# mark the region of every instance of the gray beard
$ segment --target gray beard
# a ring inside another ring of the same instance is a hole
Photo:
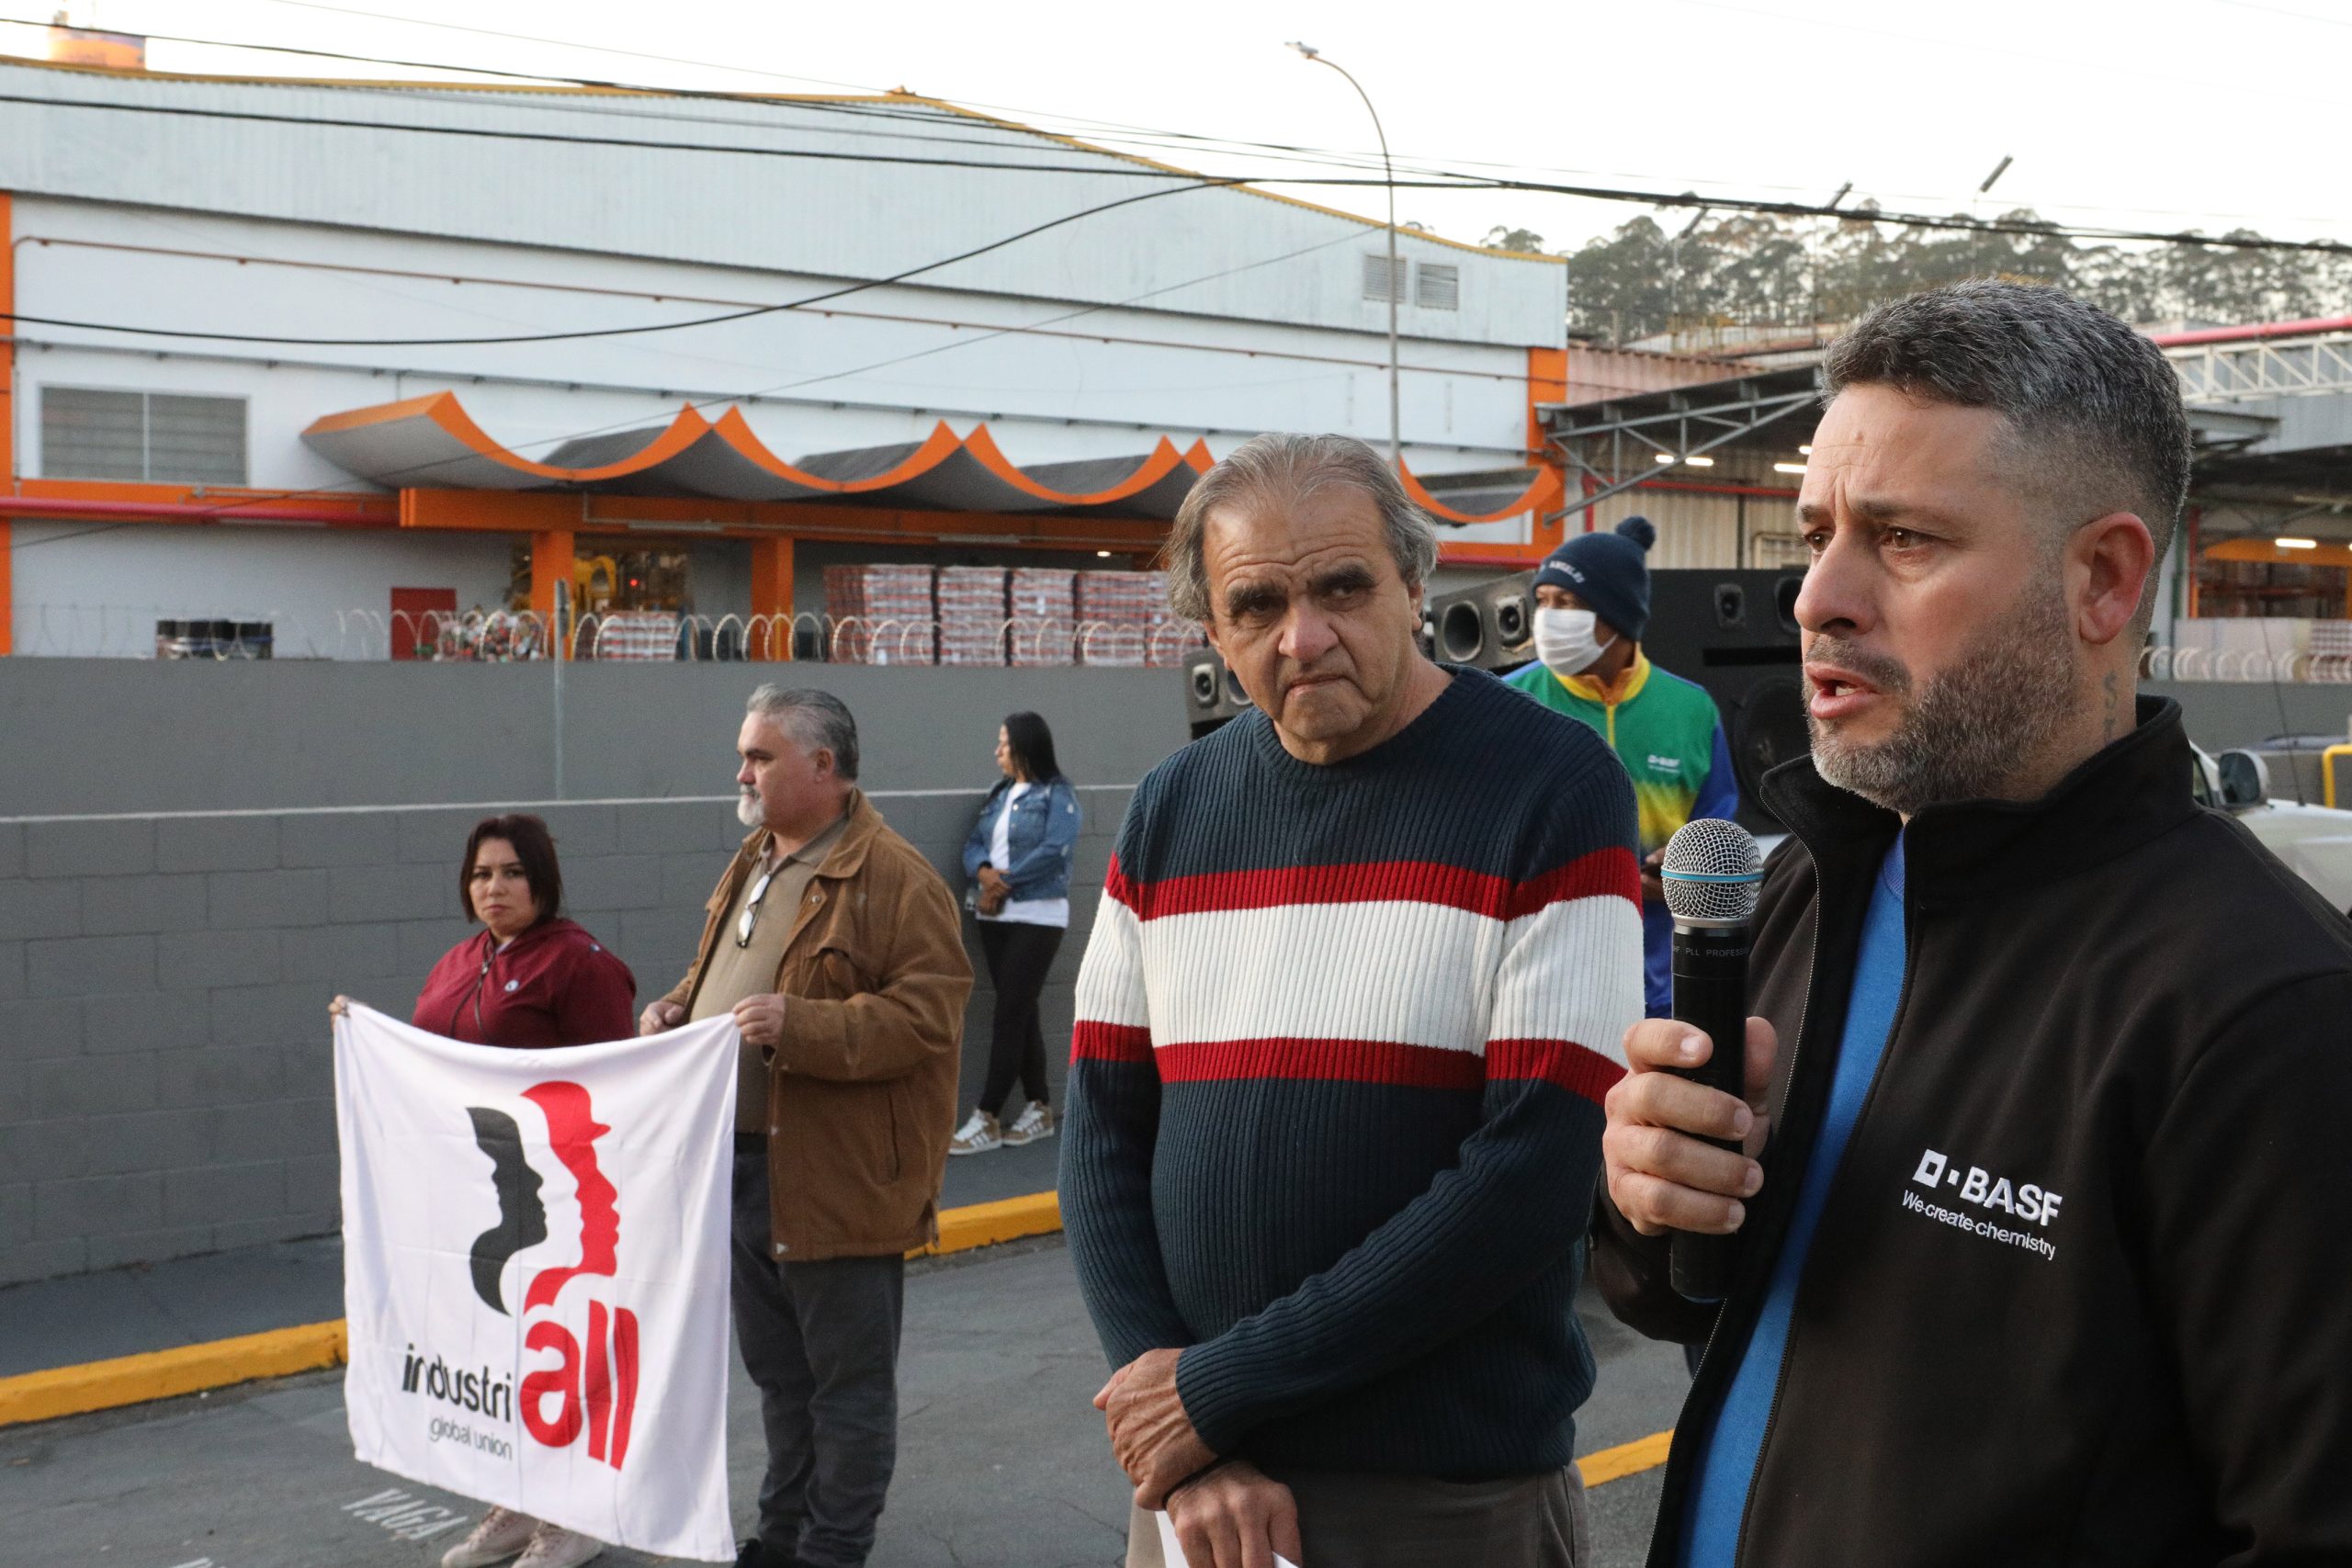
[[[758,795],[752,791],[741,791],[739,795],[736,813],[740,822],[747,828],[756,828],[762,826],[764,820],[763,803]]]
[[[1823,780],[1907,818],[1931,805],[2003,796],[2010,781],[2030,768],[2065,727],[2076,676],[2064,603],[2053,585],[2030,593],[2007,617],[1988,627],[1956,667],[1932,679],[1914,697],[1906,678],[1880,689],[1904,705],[1894,733],[1874,745],[1848,744],[1807,715],[1815,767]],[[1856,672],[1873,682],[1894,671],[1883,659],[1855,657]],[[1845,663],[1838,638],[1822,637],[1813,647],[1824,660]]]

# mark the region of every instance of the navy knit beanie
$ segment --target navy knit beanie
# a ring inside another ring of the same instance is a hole
[[[1650,613],[1650,582],[1645,557],[1656,539],[1656,529],[1645,517],[1636,514],[1623,519],[1611,533],[1589,533],[1574,536],[1549,555],[1535,574],[1534,585],[1552,584],[1572,592],[1605,624],[1634,642],[1641,641]]]

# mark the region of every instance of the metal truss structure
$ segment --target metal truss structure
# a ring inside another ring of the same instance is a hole
[[[1679,461],[1751,437],[1793,414],[1818,412],[1817,374],[1810,367],[1800,367],[1588,404],[1539,404],[1545,442],[1571,469],[1597,482],[1598,490],[1571,499],[1580,510],[1657,476],[1661,456]]]
[[[2352,391],[2352,331],[2290,339],[2216,343],[2167,349],[2165,353],[2181,378],[2185,397],[2192,402],[2218,402]]]

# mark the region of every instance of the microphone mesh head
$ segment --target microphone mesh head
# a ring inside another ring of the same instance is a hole
[[[1707,924],[1746,924],[1754,917],[1762,874],[1760,852],[1753,837],[1736,823],[1718,818],[1693,818],[1676,832],[1666,848],[1660,873],[1667,905],[1677,920]]]

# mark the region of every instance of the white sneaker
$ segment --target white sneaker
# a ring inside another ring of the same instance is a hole
[[[516,1555],[532,1543],[540,1522],[531,1517],[507,1508],[493,1506],[465,1539],[448,1550],[441,1559],[442,1568],[486,1568]]]
[[[1031,1100],[1017,1119],[1001,1132],[1001,1142],[1008,1146],[1018,1146],[1053,1136],[1057,1130],[1056,1116],[1050,1106]]]
[[[952,1137],[948,1153],[952,1156],[973,1155],[995,1150],[1004,1143],[997,1118],[976,1108],[969,1120]]]
[[[515,1564],[515,1568],[578,1568],[599,1555],[604,1545],[591,1537],[542,1522],[531,1537],[527,1549]]]

